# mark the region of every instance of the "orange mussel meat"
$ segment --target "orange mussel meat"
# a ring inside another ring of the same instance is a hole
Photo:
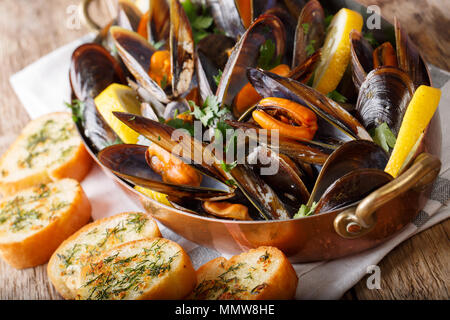
[[[253,118],[262,128],[270,130],[274,129],[278,129],[280,135],[294,139],[302,139],[311,140],[314,136],[318,128],[316,114],[308,108],[290,100],[274,97],[270,97],[261,100],[257,106],[257,110],[253,111],[252,116]]]

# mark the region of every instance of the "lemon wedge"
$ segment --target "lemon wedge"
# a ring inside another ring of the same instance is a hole
[[[330,24],[328,31],[321,53],[321,58],[315,72],[313,87],[322,93],[327,94],[332,91],[335,90],[341,80],[350,61],[351,54],[350,45],[350,32],[354,29],[361,32],[363,25],[363,17],[358,13],[349,9],[343,8],[336,14]]]
[[[101,92],[94,100],[97,108],[99,112],[108,124],[124,143],[132,144],[136,144],[138,140],[139,134],[127,126],[113,115],[112,111],[126,112],[139,115],[140,113],[140,103],[137,99],[134,90],[127,86],[119,84],[113,83]]]
[[[416,145],[417,142],[428,125],[438,106],[441,95],[441,90],[427,86],[421,85],[415,92],[409,104],[404,116],[395,145],[384,172],[390,173],[395,178],[400,171],[403,165]]]
[[[139,192],[154,200],[155,200],[165,205],[172,207],[172,206],[167,199],[167,195],[162,193],[157,192],[150,189],[138,186],[133,187]]]

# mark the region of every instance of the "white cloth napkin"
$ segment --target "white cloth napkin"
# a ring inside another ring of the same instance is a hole
[[[443,124],[442,169],[440,176],[436,182],[431,198],[424,209],[413,223],[409,224],[404,230],[389,241],[373,249],[348,257],[331,261],[293,265],[299,277],[299,283],[296,295],[296,299],[339,299],[345,292],[356,284],[366,274],[368,266],[375,265],[389,252],[401,242],[441,221],[447,219],[450,215],[450,210],[446,205],[450,197],[450,127]],[[68,73],[71,54],[77,46],[92,39],[93,35],[91,34],[58,49],[30,65],[11,77],[10,81],[15,91],[31,118],[55,111],[67,110],[63,102],[69,102],[70,90],[68,78]],[[126,211],[141,210],[143,209],[130,200],[120,188],[110,181],[97,165],[95,166],[83,182],[82,185],[91,202],[93,210],[92,214],[94,220]],[[185,239],[159,224],[164,237],[177,241],[189,254],[196,268],[214,258],[220,256],[218,252],[197,245]],[[433,78],[437,87],[443,86],[443,94],[439,108],[442,122],[450,120],[450,89],[449,74],[443,72],[436,68],[432,68]]]

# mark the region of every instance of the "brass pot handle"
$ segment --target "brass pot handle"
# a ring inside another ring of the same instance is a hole
[[[427,153],[421,153],[415,160],[412,166],[398,177],[382,187],[373,192],[362,200],[357,206],[348,209],[340,213],[334,220],[334,227],[336,232],[341,236],[345,238],[352,239],[357,238],[369,232],[376,225],[376,216],[373,214],[383,205],[396,197],[412,188],[421,188],[427,186],[435,180],[439,173],[441,166],[439,158]]]
[[[81,17],[83,22],[87,27],[93,31],[97,31],[101,29],[101,28],[91,17],[89,13],[89,7],[91,3],[96,0],[82,0],[79,5],[79,9],[78,7],[80,17]]]

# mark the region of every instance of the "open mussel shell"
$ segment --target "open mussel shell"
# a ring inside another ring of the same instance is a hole
[[[274,190],[258,175],[246,164],[238,164],[230,172],[233,179],[241,191],[259,212],[262,218],[268,220],[279,220],[288,219],[292,216],[281,200],[279,198]]]
[[[237,39],[245,33],[245,28],[242,23],[242,21],[237,8],[234,1],[226,0],[206,0],[209,6],[214,19],[215,25],[228,36]]]
[[[356,140],[345,143],[331,154],[323,166],[316,181],[315,185],[308,203],[309,206],[314,202],[318,202],[329,186],[344,175],[357,169],[375,169],[384,170],[385,167],[388,161],[388,155],[383,149],[371,141],[360,140]]]
[[[169,4],[167,0],[150,0],[149,3],[149,18],[147,28],[148,40],[152,43],[157,43],[161,41],[165,41],[169,38],[170,26],[170,9]]]
[[[306,174],[302,172],[290,158],[282,154],[278,154],[272,150],[262,146],[258,146],[248,155],[248,161],[251,165],[253,169],[277,194],[283,203],[297,211],[301,204],[305,203],[309,200],[310,194],[305,184],[302,179],[306,177]]]
[[[214,92],[217,90],[217,85],[213,77],[219,75],[219,70],[223,70],[228,60],[228,51],[232,49],[235,44],[235,40],[232,38],[222,34],[210,34],[198,42],[197,46],[197,54],[199,61],[198,65],[196,69],[199,80],[200,89],[202,89],[200,84],[202,80],[207,86],[209,91]],[[200,81],[200,74],[204,74],[205,78]]]
[[[308,86],[294,80],[276,75],[272,73],[258,69],[250,68],[248,71],[248,76],[252,84],[258,93],[263,97],[276,97],[288,99],[308,107],[317,114],[318,128],[314,140],[325,142],[332,144],[333,141],[338,144],[348,140],[361,139],[372,140],[369,134],[359,121],[344,109],[340,105],[314,89]]]
[[[406,110],[414,92],[414,85],[408,74],[395,67],[381,67],[374,70],[368,74],[366,79],[362,84],[360,88],[356,109],[356,116],[363,124],[367,130],[371,130],[386,122],[388,126],[396,136],[399,130]]]
[[[284,57],[282,57],[281,62],[287,65],[291,64],[293,58],[294,48],[294,41],[297,23],[297,19],[293,17],[285,6],[279,2],[275,6],[271,8],[264,12],[264,14],[268,14],[276,16],[283,22],[286,34],[286,42],[285,46],[286,46]]]
[[[170,46],[171,62],[172,84],[172,93],[174,97],[178,97],[187,92],[190,87],[194,71],[195,60],[194,41],[190,24],[185,12],[182,6],[178,0],[170,0]]]
[[[73,92],[77,98],[82,101],[88,98],[94,98],[112,83],[125,83],[125,79],[123,71],[118,61],[111,56],[107,50],[100,45],[95,43],[88,43],[80,46],[73,52],[69,72],[70,83]]]
[[[141,86],[157,99],[162,102],[165,103],[169,102],[168,94],[149,76],[148,72],[152,55],[156,51],[145,38],[134,32],[118,27],[111,27],[110,32],[120,56],[129,70],[133,75]]]
[[[431,85],[431,79],[429,71],[427,66],[423,58],[417,48],[412,42],[407,34],[401,27],[399,22],[395,17],[395,31],[396,43],[397,57],[399,68],[408,73],[414,84],[415,88],[419,87],[421,85]]]
[[[251,140],[257,144],[268,147],[272,150],[276,152],[287,156],[299,163],[304,163],[322,165],[328,157],[338,146],[317,141],[301,140],[295,140],[284,137],[267,130],[261,128],[250,122],[243,122],[226,120],[227,124],[236,129],[240,129],[236,133],[239,141],[248,141],[244,139],[248,139]],[[246,115],[250,115],[256,106],[255,106],[243,115],[242,119]]]
[[[86,136],[92,143],[95,149],[99,150],[119,139],[115,133],[105,121],[98,111],[94,102],[94,98],[112,83],[124,83],[125,79],[122,69],[118,61],[111,56],[101,45],[94,43],[91,43],[82,45],[73,52],[69,72],[69,76],[73,95],[84,104],[82,122],[82,128]]]
[[[115,116],[129,127],[142,135],[168,152],[173,154],[190,163],[197,169],[203,173],[219,179],[223,182],[231,178],[221,167],[220,163],[216,158],[210,149],[206,148],[201,141],[195,139],[182,130],[177,130],[176,133],[174,128],[162,123],[143,117],[132,114],[119,112],[112,112]]]
[[[283,0],[284,3],[293,17],[299,17],[303,8],[308,1],[309,0]]]
[[[363,37],[362,33],[356,30],[352,30],[350,34],[351,48],[351,56],[352,76],[355,87],[359,89],[361,85],[364,81],[368,73],[374,69],[373,60],[373,49],[369,42]]]
[[[98,155],[99,161],[106,167],[122,178],[136,185],[179,198],[189,198],[199,200],[223,200],[233,197],[233,190],[224,184],[208,176],[203,175],[202,179],[202,183],[200,187],[163,182],[160,175],[154,172],[147,163],[146,158],[147,146],[124,144],[118,144],[103,149]]]
[[[327,188],[320,199],[315,208],[314,213],[328,212],[354,204],[361,200],[375,190],[393,180],[392,176],[379,169],[362,168],[350,172],[338,179]]]
[[[285,48],[285,33],[283,23],[276,16],[270,15],[262,15],[250,26],[235,46],[225,67],[218,87],[216,95],[219,101],[226,105],[231,106],[232,110],[234,107],[234,99],[241,89],[248,83],[248,79],[246,75],[246,71],[247,67],[256,67],[258,63],[259,51],[261,46],[266,40],[271,39],[276,47],[276,52],[275,56],[283,56]]]
[[[118,0],[118,11],[117,22],[118,26],[125,28],[131,31],[137,31],[140,22],[142,17],[142,13],[139,9],[134,3],[129,0]]]
[[[306,48],[308,45],[312,45],[315,51],[322,47],[325,37],[325,13],[319,1],[315,0],[310,0],[303,8],[297,22],[297,26],[295,32],[292,66],[294,68],[302,64],[307,60],[308,56]]]
[[[307,83],[311,77],[315,69],[316,64],[319,60],[321,55],[321,51],[319,50],[309,57],[301,64],[291,70],[288,76],[288,78],[304,83]]]

